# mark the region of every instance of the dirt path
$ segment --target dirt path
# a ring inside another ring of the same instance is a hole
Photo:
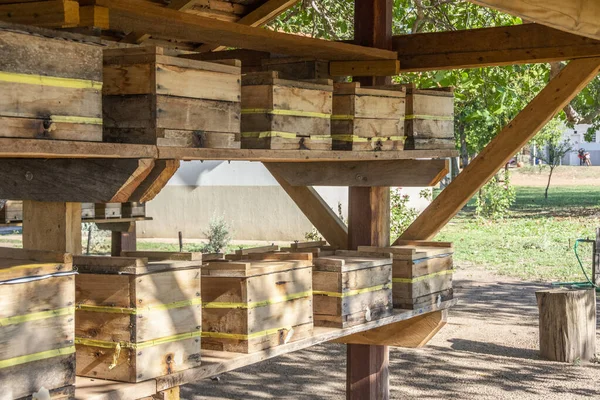
[[[390,356],[391,399],[580,399],[600,396],[600,365],[574,365],[548,362],[539,359],[537,351],[538,343],[537,311],[534,292],[543,286],[503,277],[497,277],[483,270],[458,270],[455,283],[459,304],[451,310],[449,324],[424,349],[406,350],[392,349]],[[345,379],[345,346],[332,344],[320,346],[265,362],[220,376],[220,381],[209,380],[182,387],[182,398],[189,400],[228,399],[344,399]]]
[[[592,186],[600,184],[600,166],[589,167],[567,166],[559,166],[554,170],[551,183],[552,187],[563,186]],[[535,168],[528,167],[521,169],[511,169],[511,184],[518,186],[527,186],[546,187],[548,179],[548,171],[546,167],[542,170]]]

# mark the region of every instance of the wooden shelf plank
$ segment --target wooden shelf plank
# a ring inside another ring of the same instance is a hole
[[[126,223],[135,222],[150,221],[154,219],[151,217],[135,217],[133,218],[125,218],[103,219],[82,219],[82,223],[87,222],[99,224],[118,223]],[[22,227],[22,221],[16,221],[9,223],[0,223],[0,227]]]
[[[31,139],[0,138],[0,158],[158,158],[157,146],[115,143],[87,142]]]
[[[244,149],[213,149],[191,148],[158,147],[159,158],[168,159],[193,160],[238,160],[268,162],[305,162],[328,161],[352,161],[375,160],[388,160],[434,158],[446,158],[458,156],[458,152],[454,150],[428,150],[384,151],[328,151],[306,150],[266,150]]]
[[[343,329],[333,328],[316,327],[310,337],[291,342],[274,348],[249,354],[202,350],[202,366],[179,373],[165,376],[148,381],[136,384],[119,383],[94,379],[78,377],[76,383],[76,399],[107,400],[130,400],[152,395],[156,393],[148,394],[146,384],[151,383],[155,391],[162,391],[188,383],[194,382],[282,355],[301,350],[346,336],[413,318],[425,314],[449,308],[457,303],[457,298],[437,305],[433,305],[414,310],[395,310],[392,316],[361,325]],[[130,394],[135,393],[135,397]]]

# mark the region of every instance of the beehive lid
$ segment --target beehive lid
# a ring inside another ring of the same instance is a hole
[[[351,82],[347,83],[334,83],[334,96],[346,95],[371,96],[387,97],[404,98],[406,95],[406,88],[401,85],[387,85],[375,87],[370,87],[366,88],[361,86],[359,82]]]
[[[390,253],[392,254],[394,260],[419,260],[437,257],[451,256],[454,252],[452,243],[446,242],[421,242],[415,241],[409,243],[396,246],[385,247],[365,246],[360,246],[359,251],[371,252]]]
[[[333,92],[333,81],[328,79],[308,80],[292,80],[279,78],[279,71],[269,71],[267,72],[259,72],[249,73],[242,76],[242,86],[257,86],[262,85],[294,87],[304,89],[324,91]]]
[[[442,88],[419,89],[415,88],[407,88],[407,94],[412,95],[416,94],[419,95],[433,96],[446,97],[454,97],[454,87],[444,87]]]
[[[198,252],[179,252],[157,251],[124,251],[120,253],[122,257],[145,258],[152,262],[157,261],[163,261],[167,260],[174,261],[197,261],[201,262],[203,259],[202,253]]]
[[[79,273],[102,274],[113,274],[140,275],[201,267],[201,261],[181,261],[173,260],[151,261],[147,258],[133,257],[118,257],[96,256],[73,256],[73,263]]]
[[[0,248],[0,282],[4,282],[24,278],[31,278],[63,273],[67,273],[73,271],[72,255],[58,252],[30,250],[7,248]]]
[[[314,261],[314,268],[318,271],[337,272],[341,273],[370,268],[379,266],[392,264],[392,259],[389,254],[375,253],[377,254],[359,251],[337,251],[335,255],[316,258]]]
[[[271,255],[260,255],[267,257],[267,259],[255,260],[250,259],[237,261],[225,261],[209,262],[202,267],[202,276],[221,277],[249,277],[274,273],[310,267],[313,265],[312,258],[312,254],[308,254],[304,255],[303,259],[297,259],[298,254],[294,253],[287,256],[281,256],[288,253],[274,253]],[[294,259],[285,259],[287,258],[296,258]]]

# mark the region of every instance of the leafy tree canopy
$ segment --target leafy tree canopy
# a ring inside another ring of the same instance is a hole
[[[474,69],[403,74],[394,79],[398,82],[406,83],[411,82],[422,88],[445,86],[455,86],[456,104],[455,108],[457,145],[464,156],[477,153],[545,86],[551,75],[557,73],[565,65],[558,63],[552,64],[536,64]],[[520,24],[522,19],[460,0],[394,0],[394,34],[405,34],[481,28],[486,27]],[[272,27],[287,32],[302,33],[316,37],[339,40],[353,38],[354,0],[304,0],[272,22]],[[561,114],[560,118],[569,125],[580,123],[591,123],[594,129],[600,129],[600,78],[596,78]],[[555,134],[557,130],[551,129]]]

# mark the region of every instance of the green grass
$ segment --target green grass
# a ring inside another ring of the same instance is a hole
[[[543,199],[544,188],[532,187],[517,187],[517,200],[507,218],[494,222],[480,220],[474,217],[469,207],[443,229],[436,239],[455,242],[455,259],[458,266],[476,265],[485,267],[502,274],[528,279],[551,281],[584,281],[583,276],[572,249],[575,238],[595,238],[595,229],[600,226],[600,187],[561,187],[553,188],[548,200]],[[581,244],[580,253],[586,267],[591,269],[591,245]]]

